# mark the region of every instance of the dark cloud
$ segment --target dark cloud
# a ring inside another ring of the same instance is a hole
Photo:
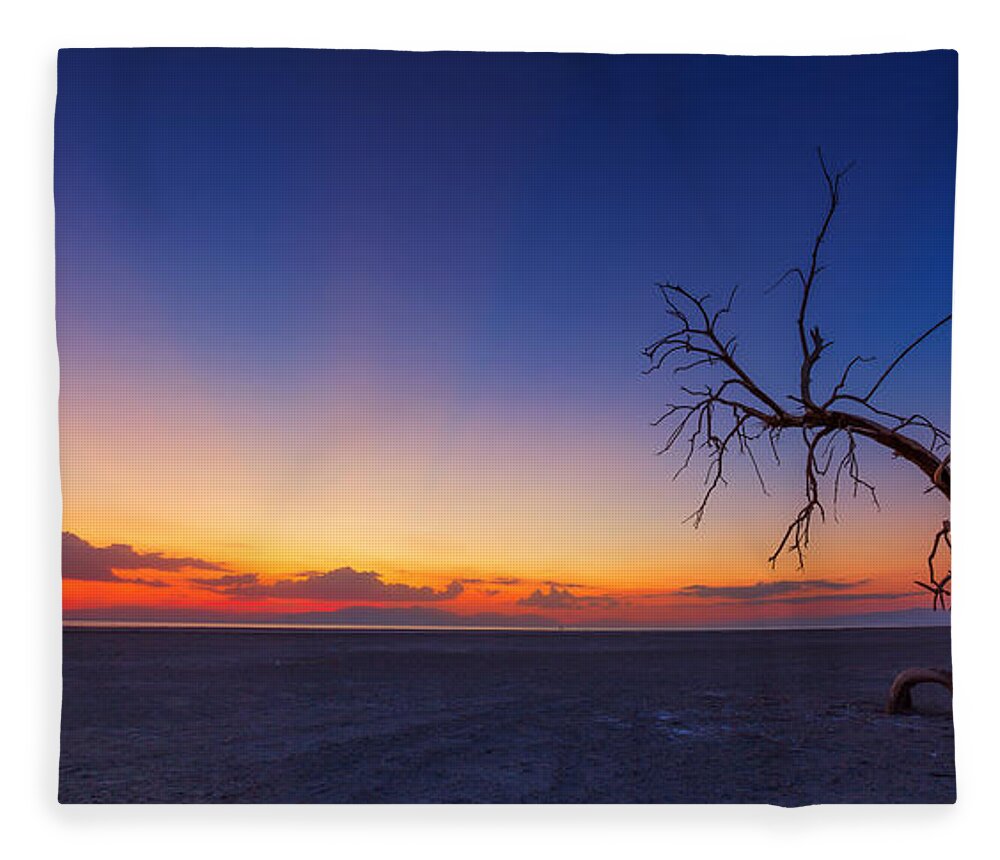
[[[208,577],[203,578],[195,577],[187,579],[189,582],[199,587],[213,591],[224,591],[228,589],[257,583],[259,579],[257,574],[251,573],[245,574],[230,574],[219,577],[210,578]]]
[[[760,602],[786,604],[802,604],[834,602],[884,601],[911,598],[915,595],[913,591],[905,592],[853,593],[837,593],[782,597],[764,600],[752,601],[750,602]]]
[[[379,573],[371,571],[357,571],[348,566],[326,572],[307,572],[272,582],[262,582],[256,574],[230,575],[214,578],[191,579],[194,584],[217,593],[238,597],[290,599],[385,602],[404,601],[431,602],[455,599],[465,589],[459,580],[452,581],[444,590],[436,590],[429,586],[413,586],[401,583],[385,583]]]
[[[517,601],[518,605],[547,609],[568,609],[573,610],[589,608],[615,608],[621,606],[621,601],[617,598],[605,595],[597,596],[581,596],[575,595],[567,588],[561,588],[556,585],[551,584],[547,593],[538,588],[530,595]]]
[[[137,584],[150,587],[161,588],[165,588],[170,587],[170,584],[161,580],[153,580],[140,577],[134,578],[119,578],[115,581],[126,583]]]
[[[794,595],[806,592],[845,592],[867,584],[870,580],[866,579],[849,582],[842,582],[824,579],[796,579],[786,580],[763,581],[747,586],[711,586],[698,584],[686,586],[670,594],[679,596],[718,599],[732,601],[776,601],[780,598],[790,599],[787,595]],[[814,599],[800,597],[796,600]],[[846,595],[837,594],[842,600]]]
[[[496,577],[494,578],[463,578],[458,581],[464,584],[496,585],[505,586],[514,586],[520,584],[521,580],[516,578],[508,577]]]
[[[143,553],[126,544],[115,544],[105,547],[96,547],[71,532],[64,532],[62,540],[62,575],[64,579],[101,582],[129,583],[160,587],[168,587],[163,581],[119,576],[119,572],[135,570],[157,570],[167,572],[176,572],[189,569],[214,570],[225,570],[220,565],[200,559],[187,557],[167,557],[160,553]]]

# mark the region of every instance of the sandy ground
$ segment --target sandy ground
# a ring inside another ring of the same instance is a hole
[[[944,689],[918,688],[914,715],[889,717],[883,713],[884,695],[897,669],[912,665],[950,666],[949,629],[622,634],[443,632],[66,631],[60,793],[61,802],[435,802],[770,803],[789,806],[816,803],[947,803],[955,799],[953,736],[949,697]]]

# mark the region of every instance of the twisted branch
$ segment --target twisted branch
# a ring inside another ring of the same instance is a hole
[[[823,219],[812,243],[806,267],[791,267],[767,291],[794,276],[800,288],[796,326],[800,349],[798,394],[783,398],[794,406],[786,407],[737,359],[737,339],[724,333],[721,325],[732,310],[737,291],[734,287],[725,303],[713,311],[709,295],[697,295],[683,286],[667,282],[656,285],[672,324],[670,331],[642,350],[648,361],[647,375],[668,367],[674,375],[707,374],[710,381],[697,385],[679,385],[680,399],[669,403],[652,425],[668,429],[660,455],[680,446],[683,452],[675,478],[689,468],[699,451],[709,458],[701,502],[686,520],[698,527],[716,490],[727,484],[726,467],[731,454],[748,456],[763,492],[767,493],[758,455],[769,451],[779,465],[778,447],[783,431],[796,430],[805,447],[804,504],[789,524],[769,559],[773,567],[783,552],[793,553],[802,568],[815,515],[825,520],[824,485],[832,470],[832,495],[834,512],[844,484],[854,496],[864,494],[878,507],[877,487],[863,475],[858,456],[859,440],[867,440],[917,467],[929,479],[928,491],[936,491],[950,499],[949,434],[923,414],[900,415],[875,404],[872,398],[909,353],[952,318],[948,315],[910,342],[888,365],[867,392],[852,393],[851,372],[860,364],[874,362],[874,357],[853,356],[825,398],[814,395],[813,371],[831,344],[810,320],[810,302],[822,271],[821,251],[840,202],[841,183],[853,165],[831,172],[820,151],[819,160],[828,196]],[[933,559],[941,539],[950,544],[950,530],[938,534],[930,562],[930,582],[917,584],[935,593],[934,605],[943,604],[950,576],[939,583],[934,576]]]

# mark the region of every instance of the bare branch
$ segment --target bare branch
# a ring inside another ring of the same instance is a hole
[[[848,362],[825,402],[817,403],[812,394],[812,370],[832,343],[809,320],[810,302],[823,266],[819,256],[840,201],[841,183],[854,164],[831,172],[820,150],[819,161],[828,196],[824,216],[811,245],[807,267],[790,267],[767,292],[794,275],[801,289],[795,323],[801,351],[798,392],[778,401],[736,356],[737,338],[720,330],[734,307],[737,288],[731,290],[725,303],[713,309],[710,298],[668,281],[657,285],[673,329],[642,350],[650,364],[643,373],[651,374],[667,366],[674,375],[706,378],[705,384],[679,385],[677,399],[667,404],[652,426],[665,427],[667,435],[659,455],[681,446],[682,454],[675,478],[686,471],[701,451],[708,457],[704,490],[699,504],[686,520],[699,527],[714,493],[728,482],[729,455],[747,456],[762,492],[768,491],[756,446],[764,444],[780,467],[779,444],[784,430],[795,429],[805,445],[804,502],[768,559],[773,566],[784,552],[793,553],[802,568],[816,515],[825,520],[824,485],[829,482],[835,519],[842,489],[849,486],[852,497],[865,494],[878,509],[879,499],[875,485],[863,475],[858,457],[862,439],[917,467],[928,479],[930,488],[950,499],[950,434],[921,413],[899,414],[872,402],[882,384],[908,354],[952,317],[945,317],[905,347],[864,395],[850,392],[851,372],[874,358],[856,355]],[[945,599],[950,576],[939,582],[933,572],[933,560],[942,539],[950,545],[950,529],[938,535],[930,560],[930,581],[919,586],[935,593],[935,607]]]
[[[932,326],[908,345],[890,364],[864,397],[863,400],[868,401],[874,394],[885,380],[908,353],[912,350],[931,334],[939,328],[947,323],[951,320],[953,315],[949,314]]]
[[[847,364],[839,381],[832,391],[831,395],[823,405],[822,408],[827,409],[842,394],[846,387],[851,370],[859,363],[868,363],[874,361],[875,357],[864,357],[857,355]]]
[[[800,394],[803,404],[809,407],[814,406],[811,391],[811,378],[812,370],[824,350],[829,344],[823,340],[818,327],[812,327],[807,338],[807,315],[809,303],[817,277],[825,268],[819,263],[819,254],[840,201],[840,184],[842,180],[853,167],[853,162],[846,167],[831,174],[825,162],[821,148],[817,152],[828,190],[829,200],[822,224],[813,241],[807,274],[800,276],[802,291],[797,322],[797,326],[802,354],[802,362],[800,370]]]
[[[914,584],[930,592],[933,596],[933,610],[937,610],[940,602],[941,609],[947,609],[946,598],[950,598],[951,593],[948,587],[951,580],[951,571],[941,580],[937,580],[934,563],[940,547],[942,540],[951,548],[951,526],[949,520],[945,520],[935,536],[931,552],[927,560],[929,572],[929,581],[925,582],[915,579]]]
[[[804,557],[809,545],[813,515],[818,512],[825,521],[825,510],[820,498],[819,478],[827,472],[829,462],[822,466],[817,458],[816,453],[819,442],[837,430],[830,428],[824,428],[810,438],[807,431],[803,430],[803,437],[806,442],[807,452],[805,471],[805,503],[788,527],[768,561],[774,567],[781,553],[786,550],[797,555],[799,569],[804,568]]]

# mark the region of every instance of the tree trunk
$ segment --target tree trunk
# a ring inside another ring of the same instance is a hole
[[[888,714],[897,714],[907,712],[912,709],[912,699],[911,692],[913,687],[921,683],[939,683],[951,692],[953,688],[951,671],[931,668],[910,668],[899,673],[893,683],[889,693],[886,709]]]

